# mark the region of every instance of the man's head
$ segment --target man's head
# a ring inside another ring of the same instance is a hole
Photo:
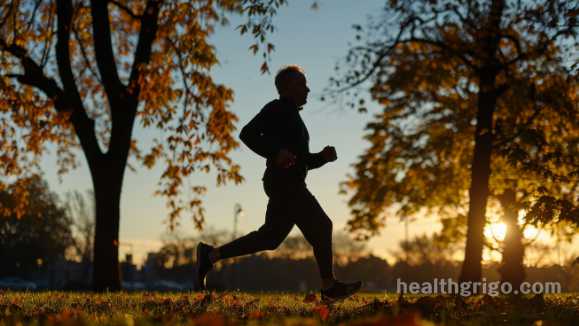
[[[307,86],[306,78],[303,69],[296,65],[290,65],[284,67],[277,72],[275,79],[275,84],[281,99],[282,98],[286,98],[293,101],[298,107],[304,105],[307,101],[307,96],[310,90]]]

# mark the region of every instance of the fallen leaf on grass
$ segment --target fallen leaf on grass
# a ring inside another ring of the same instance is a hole
[[[266,315],[263,311],[257,310],[253,311],[252,311],[248,314],[248,318],[253,319],[260,319],[266,316]]]
[[[322,321],[326,321],[328,319],[330,311],[326,305],[321,305],[314,307],[313,311],[317,312],[320,317]]]

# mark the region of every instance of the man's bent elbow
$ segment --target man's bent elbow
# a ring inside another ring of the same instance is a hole
[[[247,145],[249,137],[249,132],[247,127],[243,127],[239,135],[240,140],[245,144]]]

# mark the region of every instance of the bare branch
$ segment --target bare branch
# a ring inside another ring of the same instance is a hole
[[[6,15],[0,19],[0,30],[8,20],[13,10],[14,5],[14,1],[11,1],[9,7],[10,8],[6,11]]]
[[[42,56],[40,62],[40,67],[44,67],[48,61],[49,54],[52,47],[53,38],[52,36],[54,32],[54,11],[50,10],[49,16],[47,24],[49,31],[47,32],[49,36],[47,41],[44,43],[44,47],[42,52]]]
[[[88,57],[86,50],[78,33],[78,31],[73,25],[71,26],[73,33],[73,35],[79,46],[81,54],[86,66],[93,76],[94,78],[98,80],[100,84],[103,84],[102,80],[98,74],[92,67],[91,62]]]
[[[178,66],[182,76],[182,81],[185,92],[185,106],[189,105],[188,104],[188,99],[192,97],[193,95],[190,88],[187,76],[186,68],[181,54],[176,45],[170,37],[166,38],[166,39],[174,50],[178,60]]]
[[[72,23],[72,0],[61,0],[57,2],[57,32],[56,55],[59,74],[64,88],[65,95],[76,102],[75,108],[82,102],[74,79],[71,65],[69,44],[71,23]]]
[[[452,48],[445,43],[440,41],[426,39],[414,37],[410,37],[412,38],[402,41],[401,43],[409,43],[414,42],[427,44],[435,46],[444,51],[450,56],[454,56],[460,59],[468,66],[474,70],[478,70],[480,68],[471,61],[463,54],[461,53],[465,51],[464,49],[457,50]]]
[[[356,87],[368,80],[382,64],[382,60],[392,53],[392,52],[399,44],[412,43],[421,43],[436,46],[447,54],[458,58],[464,62],[468,66],[474,70],[478,70],[478,66],[475,64],[464,55],[465,49],[454,49],[444,42],[414,36],[414,32],[416,27],[415,21],[421,24],[425,24],[435,19],[436,15],[433,16],[427,19],[423,19],[415,16],[410,18],[405,22],[401,24],[400,30],[391,45],[383,49],[377,53],[377,58],[373,60],[372,67],[354,82],[336,91],[339,92],[343,92]],[[410,38],[402,40],[402,35],[410,27]],[[471,52],[466,52],[473,56],[475,55]]]
[[[42,1],[43,0],[37,0],[34,6],[34,8],[30,17],[30,19],[27,25],[27,30],[31,30],[30,29],[36,17],[36,13]]]
[[[536,53],[543,54],[547,50],[549,45],[556,41],[559,36],[564,35],[567,30],[561,30],[554,35],[540,43],[533,51],[522,52],[520,46],[517,46],[518,54],[515,58],[507,62],[504,66],[508,66],[515,63],[525,59],[531,56],[531,54]]]
[[[91,5],[93,32],[93,36],[96,60],[98,68],[103,81],[103,85],[111,103],[113,99],[117,99],[121,98],[121,94],[125,92],[125,87],[121,82],[118,73],[114,57],[112,46],[112,38],[110,26],[109,14],[106,1],[96,0],[91,0]]]
[[[0,50],[6,51],[15,57],[20,60],[24,70],[24,74],[18,75],[12,75],[12,77],[17,77],[19,82],[28,85],[36,87],[45,93],[45,95],[56,103],[59,103],[59,100],[63,98],[63,92],[54,79],[46,77],[41,68],[37,63],[28,56],[26,49],[14,44],[10,45],[6,44],[5,40],[0,39]],[[63,109],[61,106],[56,109]]]
[[[108,0],[108,2],[116,6],[124,12],[126,13],[133,18],[139,20],[143,17],[140,15],[135,14],[130,8],[123,4],[118,1],[114,0]]]
[[[391,53],[393,49],[397,46],[403,33],[405,29],[401,27],[401,28],[393,43],[388,47],[382,50],[377,56],[373,63],[371,68],[364,74],[354,82],[336,91],[340,93],[356,87],[368,80],[381,65],[382,60]]]

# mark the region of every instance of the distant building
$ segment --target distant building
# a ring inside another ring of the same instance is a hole
[[[131,254],[126,254],[125,259],[126,260],[120,263],[121,275],[121,279],[126,282],[135,282],[137,279],[137,266],[134,264],[133,259],[133,255]]]
[[[87,267],[85,263],[78,262],[67,260],[61,257],[47,267],[47,272],[45,275],[46,287],[53,289],[60,289],[64,288],[69,289],[84,289],[90,286],[91,274],[93,273],[90,270],[87,278]]]

